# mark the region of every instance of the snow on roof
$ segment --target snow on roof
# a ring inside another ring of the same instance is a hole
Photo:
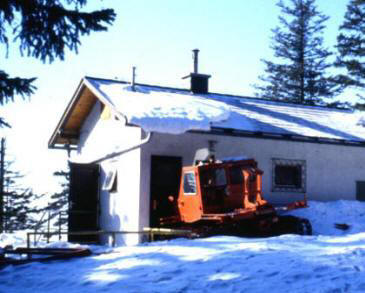
[[[123,82],[86,77],[85,81],[93,91],[100,95],[110,103],[118,113],[127,117],[128,122],[139,126],[148,131],[177,134],[192,130],[228,129],[249,132],[299,136],[360,142],[365,142],[365,128],[361,124],[362,115],[352,111],[294,104],[212,93],[201,95],[197,95],[185,90],[146,85],[136,85],[134,92],[129,85]]]
[[[219,159],[218,160],[218,161],[227,162],[235,162],[244,160],[248,160],[249,158],[245,156],[238,156],[236,157],[226,157]]]
[[[142,127],[146,131],[151,131],[165,133],[179,134],[191,130],[210,130],[212,122],[222,121],[227,119],[229,115],[229,106],[220,101],[189,94],[156,91],[152,88],[140,86],[136,86],[136,91],[132,90],[131,86],[121,83],[91,79],[88,79],[93,87],[111,104],[112,104],[119,113],[127,117],[128,122]]]

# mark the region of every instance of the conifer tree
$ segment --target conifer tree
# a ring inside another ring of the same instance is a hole
[[[338,76],[338,81],[343,85],[357,88],[363,91],[365,88],[365,0],[351,0],[347,6],[347,10],[345,14],[344,21],[340,28],[340,33],[337,39],[337,47],[339,54],[335,64],[337,67],[345,69],[345,73]],[[360,96],[364,97],[360,92]]]
[[[50,63],[57,59],[64,60],[66,49],[77,53],[81,36],[90,34],[92,32],[103,31],[107,30],[107,25],[109,25],[115,20],[115,12],[111,9],[105,9],[87,12],[81,10],[87,4],[87,0],[28,0],[24,1],[14,0],[3,1],[0,1],[0,44],[6,48],[7,54],[11,42],[16,41],[19,45],[21,54],[40,59],[41,61]],[[10,101],[14,101],[15,96],[27,97],[34,93],[35,87],[33,83],[36,78],[10,77],[7,73],[0,69],[0,106]],[[0,126],[8,125],[0,116]]]
[[[258,78],[263,82],[259,85],[254,85],[257,90],[256,95],[264,98],[298,102],[308,104],[315,104],[320,103],[322,98],[327,97],[331,97],[339,91],[340,89],[326,73],[327,69],[332,65],[327,61],[332,52],[323,47],[323,31],[325,27],[324,23],[328,20],[328,17],[319,12],[315,4],[315,0],[280,0],[277,4],[281,9],[281,14],[279,18],[280,25],[272,30],[273,34],[271,47],[274,51],[275,61],[266,60],[262,60],[265,65],[265,74]]]
[[[60,170],[53,173],[53,175],[57,177],[60,181],[61,190],[51,195],[51,201],[48,207],[51,212],[52,218],[57,218],[53,225],[58,227],[67,224],[67,217],[68,207],[69,186],[70,182],[70,174],[69,170]],[[58,216],[62,213],[60,217]]]
[[[3,214],[3,227],[5,231],[10,232],[17,230],[20,230],[33,228],[36,223],[36,215],[38,212],[37,208],[33,206],[33,201],[39,197],[33,193],[30,189],[22,187],[20,181],[24,176],[17,171],[14,171],[12,166],[14,162],[10,161],[5,161],[4,184],[4,190],[3,197],[4,201]]]

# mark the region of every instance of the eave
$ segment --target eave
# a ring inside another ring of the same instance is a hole
[[[279,134],[275,133],[255,132],[245,131],[233,129],[223,128],[213,128],[209,131],[205,131],[193,130],[188,132],[192,133],[218,135],[226,136],[254,138],[261,139],[280,140],[285,141],[302,142],[307,143],[326,144],[348,146],[365,147],[365,141],[356,141],[340,139],[334,139],[315,137],[304,136],[295,134]]]
[[[84,121],[97,101],[97,99],[91,91],[85,84],[84,79],[79,83],[79,85],[77,89],[63,114],[52,135],[48,143],[48,147],[54,149],[75,149],[77,146],[79,140],[80,130]]]

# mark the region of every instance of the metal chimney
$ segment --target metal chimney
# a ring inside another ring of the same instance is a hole
[[[134,65],[132,68],[132,81],[131,85],[132,91],[135,91],[135,86],[136,72],[136,68]]]
[[[194,67],[194,72],[187,76],[183,77],[183,79],[188,78],[190,78],[191,84],[191,91],[195,94],[207,94],[208,92],[208,80],[211,76],[210,75],[202,74],[198,73],[198,57],[199,49],[195,49],[191,51],[193,51]]]
[[[194,49],[193,51],[194,67],[194,73],[197,74],[198,72],[198,59],[199,49]]]

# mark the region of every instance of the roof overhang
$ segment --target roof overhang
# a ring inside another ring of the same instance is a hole
[[[77,89],[63,114],[52,135],[48,143],[48,148],[59,149],[75,149],[79,141],[80,131],[83,123],[95,104],[97,100],[97,98],[91,90],[87,86],[84,79],[82,79]]]
[[[206,134],[239,137],[245,137],[261,139],[278,140],[311,143],[324,144],[341,145],[346,146],[365,147],[365,141],[356,141],[340,139],[332,139],[328,138],[312,137],[295,134],[280,134],[276,133],[256,132],[225,128],[220,128],[214,127],[209,131],[191,130],[190,133]]]

